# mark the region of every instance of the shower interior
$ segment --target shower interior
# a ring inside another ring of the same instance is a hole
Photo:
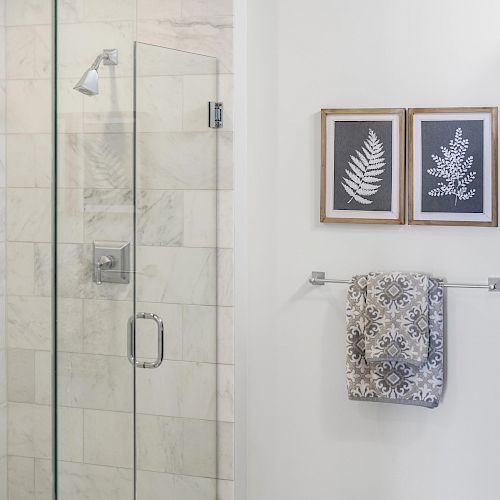
[[[7,261],[33,254],[35,273],[26,287],[26,275],[7,268],[7,339],[0,338],[0,367],[8,360],[8,374],[0,375],[0,499],[21,500],[56,498],[63,500],[173,498],[184,500],[214,500],[221,483],[217,455],[218,442],[230,440],[230,428],[218,420],[217,401],[218,245],[217,223],[218,189],[218,128],[209,127],[209,102],[218,103],[218,66],[216,58],[140,42],[130,43],[129,49],[105,49],[83,75],[84,65],[70,62],[70,52],[62,45],[64,30],[59,30],[54,83],[55,116],[51,117],[43,138],[54,145],[54,169],[43,188],[50,210],[42,210],[33,196],[31,234],[24,234],[22,224],[8,235]],[[11,193],[21,205],[33,194],[15,186]],[[12,137],[7,138],[12,152],[18,130],[11,125]],[[16,200],[7,204],[15,227]],[[95,43],[90,43],[84,59],[95,54]],[[42,222],[40,217],[52,213],[52,220]],[[48,227],[50,236],[37,234]]]

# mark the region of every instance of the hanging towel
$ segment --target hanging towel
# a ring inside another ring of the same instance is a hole
[[[429,350],[426,362],[420,367],[404,362],[387,361],[368,363],[365,356],[365,325],[370,324],[366,320],[366,306],[367,276],[355,276],[349,289],[347,309],[347,386],[349,399],[357,400],[394,403],[421,406],[433,408],[438,406],[442,394],[444,371],[443,367],[444,351],[443,312],[443,289],[439,280],[429,279],[428,297],[429,325]]]
[[[389,361],[400,361],[420,366],[426,361],[429,348],[428,301],[429,278],[425,275],[417,273],[404,273],[393,272],[389,273],[371,273],[367,275],[366,296],[365,357],[368,362]]]

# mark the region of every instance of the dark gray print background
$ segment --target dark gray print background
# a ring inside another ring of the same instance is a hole
[[[334,152],[334,167],[333,208],[337,210],[382,211],[390,211],[392,203],[392,121],[337,121],[335,125]],[[352,162],[351,155],[359,159],[356,150],[364,156],[363,147],[366,151],[365,141],[369,140],[370,129],[377,137],[371,136],[371,143],[376,144],[375,139],[381,143],[385,165],[378,170],[384,169],[383,173],[377,173],[370,177],[381,180],[368,182],[371,187],[367,191],[374,194],[359,195],[371,203],[361,203],[355,200],[352,195],[347,192],[343,184],[350,186],[344,179],[348,179],[352,182],[356,182],[347,174],[346,169],[357,175],[348,164]]]
[[[469,213],[483,213],[483,120],[456,120],[454,121],[421,121],[422,141],[422,212]],[[447,148],[452,155],[446,158],[440,146]],[[429,169],[438,175],[429,174]],[[461,156],[459,150],[461,146],[463,150]]]

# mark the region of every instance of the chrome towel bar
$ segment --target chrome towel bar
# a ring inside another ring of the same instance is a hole
[[[443,287],[446,288],[481,289],[487,290],[491,292],[500,292],[500,277],[490,277],[487,284],[477,284],[455,283],[447,283],[443,282]],[[309,283],[313,285],[324,285],[328,283],[337,284],[350,284],[352,280],[326,278],[325,272],[317,272],[313,271],[309,279]]]

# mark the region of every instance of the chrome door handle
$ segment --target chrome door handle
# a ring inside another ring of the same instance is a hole
[[[131,316],[128,321],[128,358],[131,364],[139,368],[156,368],[160,366],[163,360],[164,354],[164,323],[161,317],[153,313],[139,312],[135,316]],[[155,321],[157,328],[157,356],[154,362],[140,361],[136,360],[136,319],[147,319]]]

